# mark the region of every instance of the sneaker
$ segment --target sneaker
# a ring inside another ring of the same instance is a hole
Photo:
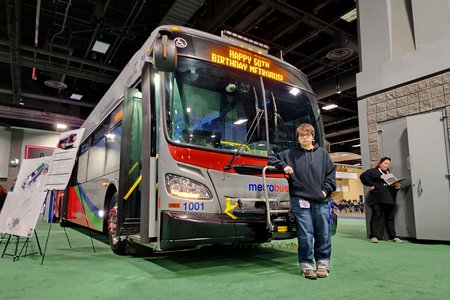
[[[397,237],[393,238],[395,239],[392,239],[393,242],[397,243],[401,243],[405,242],[401,239]]]
[[[329,272],[328,270],[323,268],[320,268],[315,271],[317,272],[315,272],[318,278],[324,278],[328,277]]]
[[[317,275],[315,271],[311,269],[307,269],[302,271],[302,276],[308,279],[313,279],[311,280],[317,279],[318,276]]]
[[[374,237],[372,237],[370,241],[373,243],[378,243],[379,242],[378,238]]]

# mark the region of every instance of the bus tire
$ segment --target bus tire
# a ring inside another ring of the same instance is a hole
[[[110,208],[108,214],[107,220],[108,228],[108,238],[110,246],[113,252],[118,255],[122,255],[126,254],[126,240],[121,240],[118,232],[117,231],[117,224],[118,202],[118,194],[116,191],[112,197],[110,204]]]

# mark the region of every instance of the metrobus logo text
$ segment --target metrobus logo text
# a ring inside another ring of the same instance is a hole
[[[287,185],[281,186],[283,185],[273,184],[268,184],[267,187],[268,191],[273,192],[289,192],[289,186]],[[248,186],[248,190],[251,191],[263,191],[263,184],[249,184]]]
[[[249,52],[242,51],[241,49],[234,48],[230,48],[227,53],[223,53],[211,52],[211,61],[220,64],[248,72],[280,81],[283,81],[284,77],[283,74],[278,73],[272,66],[270,61],[262,57],[253,54]]]

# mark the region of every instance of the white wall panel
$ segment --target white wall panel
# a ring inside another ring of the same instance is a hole
[[[11,132],[2,127],[0,127],[0,178],[7,178],[8,176],[9,157],[10,155],[10,144]]]
[[[450,69],[450,56],[447,51],[450,47],[450,7],[449,0],[436,0],[430,1],[414,0],[410,2],[401,0],[358,0],[358,9],[359,39],[361,51],[361,72],[357,74],[357,97],[363,97]]]

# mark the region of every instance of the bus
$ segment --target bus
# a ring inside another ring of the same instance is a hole
[[[316,142],[324,146],[323,126],[317,102],[305,75],[299,70],[281,59],[269,55],[267,45],[224,30],[220,37],[193,29],[174,26],[161,26],[154,30],[143,46],[132,58],[83,124],[84,131],[72,176],[65,194],[61,215],[63,224],[77,224],[107,234],[113,253],[125,255],[128,243],[138,243],[149,247],[155,251],[173,251],[217,244],[259,243],[295,237],[295,223],[289,212],[289,189],[285,175],[266,167],[269,156],[287,148],[296,146],[295,130],[298,125],[306,122],[312,124],[316,131]]]

